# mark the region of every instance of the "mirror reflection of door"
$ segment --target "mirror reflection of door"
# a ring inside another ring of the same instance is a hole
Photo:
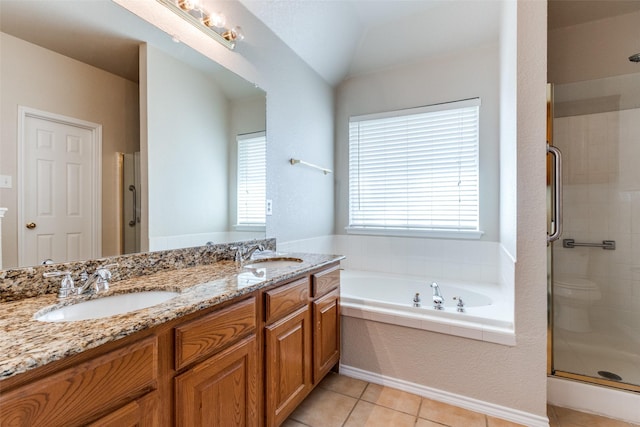
[[[100,145],[101,125],[29,109],[21,108],[22,158],[19,174],[19,182],[24,190],[21,203],[19,243],[20,265],[38,265],[49,259],[55,262],[65,262],[87,258],[88,253],[92,259],[99,256],[100,231],[99,227],[100,199]]]

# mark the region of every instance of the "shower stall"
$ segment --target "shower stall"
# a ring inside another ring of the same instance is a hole
[[[553,375],[636,392],[640,392],[640,64],[636,64],[638,72],[609,77],[554,85],[550,90],[548,142],[561,152],[561,168],[556,168],[553,159],[549,163],[548,187],[551,233],[559,228],[557,214],[561,213],[562,228],[558,239],[549,244],[549,373]]]

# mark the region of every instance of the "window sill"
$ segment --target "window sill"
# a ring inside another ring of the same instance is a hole
[[[476,240],[480,239],[484,233],[483,231],[473,231],[435,230],[395,229],[373,228],[349,227],[344,228],[348,234],[369,235],[405,237],[423,237],[447,239],[453,239]]]
[[[257,232],[266,231],[266,226],[262,225],[253,225],[237,224],[232,226],[235,231],[246,231]]]

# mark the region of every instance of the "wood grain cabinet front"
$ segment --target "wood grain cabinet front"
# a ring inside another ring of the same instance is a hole
[[[309,279],[306,277],[275,288],[265,292],[265,319],[267,323],[271,323],[309,303],[310,292],[309,291]]]
[[[340,274],[339,265],[334,265],[336,266],[331,267],[312,276],[312,281],[313,297],[316,298],[321,296],[332,290],[339,288],[340,284]]]
[[[308,303],[295,312],[272,324],[265,327],[265,358],[266,380],[265,384],[266,402],[266,427],[279,426],[302,401],[312,389],[312,374],[311,355],[312,337],[311,317]]]
[[[50,427],[84,425],[112,413],[127,404],[156,389],[158,380],[157,349],[157,341],[155,335],[102,355],[0,395],[0,426],[46,426]]]
[[[256,312],[256,298],[253,296],[243,301],[235,303],[225,308],[213,312],[186,323],[182,324],[175,328],[176,370],[179,370],[194,362],[205,358],[228,346],[243,337],[255,332],[257,319]]]
[[[158,402],[158,393],[153,392],[116,410],[113,412],[88,425],[88,427],[129,427],[158,426],[167,424],[160,421],[161,417],[155,409]]]
[[[175,387],[176,425],[180,427],[251,427],[259,425],[258,402],[258,362],[256,336],[252,335],[199,364],[175,378]]]
[[[314,383],[319,383],[326,374],[339,362],[340,354],[340,321],[339,288],[334,290],[313,302],[313,310],[314,332],[313,338],[314,358]]]

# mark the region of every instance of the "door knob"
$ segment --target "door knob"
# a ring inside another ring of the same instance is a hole
[[[33,222],[29,222],[31,223],[27,223],[26,226],[27,229],[32,229],[36,228],[36,224]]]

